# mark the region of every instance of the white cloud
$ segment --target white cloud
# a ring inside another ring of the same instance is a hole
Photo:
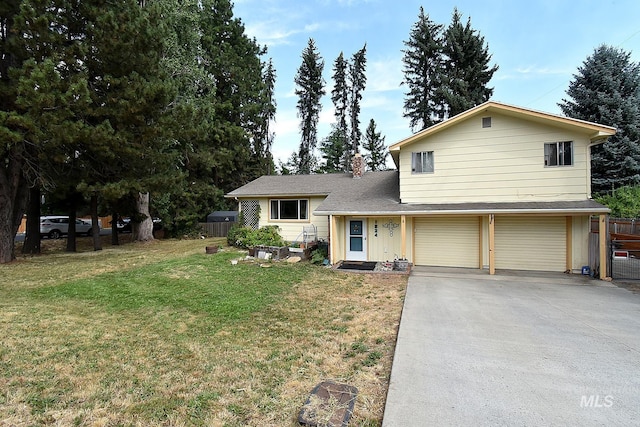
[[[525,66],[517,67],[511,71],[503,72],[499,69],[496,75],[496,80],[503,80],[520,79],[524,78],[528,79],[535,78],[541,78],[557,76],[570,75],[575,71],[573,68],[565,68],[539,67],[535,65],[531,65],[529,66]]]
[[[375,92],[394,91],[402,90],[400,84],[403,79],[402,61],[399,57],[376,61],[373,61],[368,64],[367,71],[367,90]]]

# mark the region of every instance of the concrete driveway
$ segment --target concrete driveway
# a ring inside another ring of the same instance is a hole
[[[640,296],[607,283],[577,276],[542,274],[506,274],[490,276],[473,271],[416,268],[410,277],[400,326],[383,423],[383,427],[432,426],[548,426],[552,425],[599,426],[627,426],[640,424]]]

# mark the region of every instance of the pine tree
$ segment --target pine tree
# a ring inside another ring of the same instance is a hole
[[[17,99],[18,79],[11,72],[21,69],[27,53],[18,47],[19,32],[15,30],[20,10],[21,1],[17,0],[4,1],[0,9],[0,142],[0,211],[0,263],[11,262],[15,257],[15,237],[26,206],[31,178],[25,171],[32,169],[31,164],[37,158],[37,154],[30,150],[25,135],[32,126],[30,122],[19,109],[16,103]]]
[[[333,97],[331,97],[334,107],[334,113],[337,124],[337,128],[346,136],[348,132],[347,114],[349,103],[349,87],[347,79],[348,61],[345,60],[342,51],[334,62],[333,77],[334,86],[331,93]]]
[[[264,85],[263,92],[262,112],[259,116],[258,131],[254,137],[254,151],[259,159],[262,159],[263,164],[262,169],[263,173],[270,174],[273,172],[273,157],[271,152],[274,136],[270,129],[270,123],[275,120],[276,108],[276,103],[274,91],[276,78],[276,72],[271,58],[265,66],[263,76]]]
[[[471,19],[463,26],[460,20],[461,16],[456,7],[454,11],[452,21],[445,33],[443,49],[445,68],[445,78],[443,82],[443,94],[446,112],[445,118],[452,117],[488,100],[493,93],[493,88],[486,87],[493,75],[498,69],[497,65],[490,67],[491,56],[488,52],[488,47],[485,43],[484,38],[475,30],[471,26]]]
[[[177,164],[182,176],[164,203],[163,209],[172,222],[170,231],[174,234],[190,232],[206,212],[228,208],[224,193],[272,170],[271,144],[274,138],[268,124],[276,112],[273,91],[276,77],[272,61],[265,63],[260,59],[267,51],[246,35],[243,23],[233,16],[232,4],[227,0],[162,0],[166,5],[166,15],[173,30],[172,41],[168,46],[164,64],[178,87],[178,96],[171,108],[171,130],[180,154]]]
[[[92,104],[86,119],[90,124],[109,123],[104,131],[99,124],[93,127],[92,144],[86,146],[81,159],[86,164],[95,165],[95,172],[85,178],[85,193],[118,189],[124,194],[134,194],[137,207],[132,225],[134,238],[141,241],[153,240],[153,225],[149,208],[150,192],[164,188],[174,179],[172,142],[163,123],[168,106],[175,98],[175,87],[162,66],[161,57],[168,31],[162,20],[162,14],[158,4],[152,2],[141,7],[137,0],[127,0],[117,4],[105,3],[102,7],[87,9],[86,15],[90,23],[86,30],[87,43],[91,49],[85,60],[90,78]]]
[[[24,211],[29,190],[45,185],[53,186],[58,173],[77,157],[78,142],[91,136],[86,132],[88,125],[75,117],[83,116],[89,103],[86,68],[81,59],[83,54],[83,22],[80,16],[83,5],[76,2],[60,0],[53,7],[47,2],[10,2],[0,7],[0,31],[2,35],[0,58],[0,133],[3,143],[0,152],[2,167],[0,175],[0,262],[10,261],[14,256],[13,240]],[[69,243],[73,244],[73,223]],[[36,215],[37,209],[30,209],[31,216]],[[40,231],[30,227],[30,234]],[[29,239],[39,237],[30,235]]]
[[[411,29],[409,40],[404,42],[406,48],[403,52],[404,78],[402,84],[408,86],[404,103],[404,117],[409,118],[411,129],[420,131],[444,119],[444,112],[443,103],[439,89],[443,79],[442,38],[443,26],[430,20],[429,16],[425,15],[423,7],[420,7],[418,20]]]
[[[362,136],[360,129],[360,123],[359,119],[360,111],[360,103],[362,99],[362,92],[364,91],[366,84],[366,43],[365,46],[354,54],[349,67],[349,78],[350,94],[349,105],[350,127],[350,154],[353,155],[358,152]]]
[[[386,170],[386,159],[388,152],[385,145],[384,146],[385,137],[381,136],[381,132],[376,132],[376,125],[374,120],[371,118],[365,133],[365,141],[362,147],[369,152],[366,155],[366,163],[369,170],[373,171]]]
[[[318,52],[313,39],[309,39],[307,47],[302,51],[302,63],[297,72],[294,80],[297,86],[295,92],[299,99],[297,103],[298,116],[301,120],[300,128],[301,132],[301,140],[298,157],[299,163],[297,172],[301,174],[309,174],[313,169],[314,150],[317,144],[317,126],[322,105],[320,101],[325,92],[324,87],[325,83],[322,74],[324,66],[324,62]]]
[[[570,117],[616,127],[618,132],[606,142],[592,147],[592,162],[591,166],[592,192],[596,194],[608,192],[624,186],[640,184],[640,64],[630,61],[630,53],[610,46],[602,45],[595,49],[593,54],[588,57],[578,69],[578,73],[574,75],[567,91],[568,98],[559,103],[563,113]]]
[[[346,133],[336,124],[333,124],[331,133],[320,143],[320,151],[322,154],[323,163],[320,169],[321,172],[328,173],[333,173],[342,171],[346,171],[344,162],[345,158],[345,152],[349,153],[348,146],[348,138]]]

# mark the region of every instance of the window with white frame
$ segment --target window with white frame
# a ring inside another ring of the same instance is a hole
[[[272,199],[270,202],[270,218],[273,220],[308,220],[308,199]]]
[[[433,151],[428,151],[424,152],[412,152],[412,173],[434,173],[434,155]]]
[[[545,157],[544,162],[545,166],[568,166],[573,165],[573,141],[560,141],[562,142],[545,143],[544,148],[544,153]]]

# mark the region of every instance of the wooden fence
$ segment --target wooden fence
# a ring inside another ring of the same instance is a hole
[[[609,218],[609,233],[615,234],[619,234],[640,235],[640,219],[618,218]],[[597,233],[599,229],[598,226],[598,218],[592,218],[591,223],[591,231]]]
[[[203,229],[203,234],[209,237],[226,237],[231,227],[237,223],[235,222],[209,222],[205,223],[199,223],[199,226]]]

